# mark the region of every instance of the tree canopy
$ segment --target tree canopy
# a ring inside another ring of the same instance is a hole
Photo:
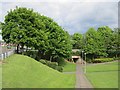
[[[82,47],[82,41],[83,35],[79,33],[74,33],[73,37],[72,35],[73,44],[73,48],[75,49],[78,48],[76,49],[81,49]]]
[[[19,49],[19,45],[23,46],[32,47],[39,51],[39,54],[37,55],[41,54],[41,58],[46,57],[51,58],[51,59],[60,57],[65,58],[69,57],[71,53],[72,49],[71,41],[70,39],[70,35],[60,26],[52,19],[46,16],[45,16],[33,11],[32,9],[29,9],[21,7],[16,7],[16,9],[12,10],[11,9],[5,17],[5,21],[2,24],[2,34],[3,38],[6,43],[12,43],[17,44],[17,45]]]
[[[110,27],[106,26],[102,26],[102,27],[97,28],[99,29],[94,29],[93,27],[88,29],[89,30],[85,33],[84,34],[76,33],[73,35],[72,34],[73,48],[77,48],[81,50],[81,51],[85,50],[83,51],[86,52],[89,57],[89,58],[94,59],[96,57],[101,57],[99,56],[108,57],[106,56],[110,57],[114,57],[112,56],[116,57],[120,55],[119,44],[120,46],[118,39],[119,41],[118,37],[119,39],[119,29],[117,28],[112,30]]]

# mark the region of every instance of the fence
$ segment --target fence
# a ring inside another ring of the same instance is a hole
[[[0,55],[0,60],[3,60],[11,55],[15,53],[15,49],[10,49],[12,50],[9,50],[5,52],[1,52]]]

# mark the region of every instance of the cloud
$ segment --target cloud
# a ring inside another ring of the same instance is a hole
[[[119,2],[119,0],[28,0],[30,1],[26,0],[19,0],[21,1],[15,0],[9,0],[9,2]],[[8,2],[8,0],[1,0],[1,2]]]
[[[86,32],[89,27],[91,27],[91,26],[96,28],[100,26],[107,25],[111,27],[116,27],[118,22],[118,10],[117,1],[119,0],[101,0],[103,1],[97,0],[84,0],[84,3],[83,0],[80,1],[76,0],[69,0],[69,3],[68,0],[58,0],[58,2],[57,2],[54,0],[46,1],[48,0],[40,0],[42,1],[35,0],[34,2],[31,0],[29,2],[25,2],[25,0],[23,0],[19,2],[5,2],[5,0],[2,4],[2,15],[5,16],[10,9],[14,9],[17,6],[25,7],[29,8],[33,8],[34,10],[35,11],[45,15],[52,18],[61,26],[67,31],[71,34],[75,33],[76,32],[82,33]],[[3,19],[2,20],[3,22]]]

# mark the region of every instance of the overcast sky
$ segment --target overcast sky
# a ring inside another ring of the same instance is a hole
[[[3,0],[5,1],[0,2],[0,21],[4,22],[4,16],[7,15],[7,11],[11,10],[9,9],[13,9],[17,6],[22,7],[32,8],[35,12],[38,12],[52,18],[55,21],[67,31],[71,34],[73,34],[77,32],[80,33],[85,33],[88,29],[88,28],[92,27],[97,28],[101,26],[106,26],[106,25],[112,28],[117,27],[118,23],[118,2],[119,0],[84,0],[34,0],[34,3],[33,0],[29,0],[29,2],[26,2],[26,0],[22,0],[19,2],[18,2],[14,0],[10,0],[9,3],[7,0]],[[0,35],[0,39],[1,41],[1,37]]]

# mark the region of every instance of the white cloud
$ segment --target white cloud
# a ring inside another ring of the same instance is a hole
[[[15,0],[9,0],[9,2],[119,2],[119,0],[28,0],[30,1],[26,0],[19,0],[21,1]],[[1,2],[8,2],[8,0],[1,0]]]
[[[57,0],[59,1],[51,0],[50,1],[44,0],[36,0],[34,1],[30,0],[28,3],[28,1],[25,3],[26,0],[22,0],[19,2],[12,2],[11,0],[11,3],[7,2],[6,3],[2,3],[3,7],[2,9],[3,13],[3,16],[5,16],[9,10],[15,8],[15,6],[20,6],[25,7],[32,8],[36,11],[52,18],[57,22],[64,28],[69,31],[70,34],[74,34],[72,33],[77,32],[83,33],[91,26],[95,27],[105,25],[109,25],[111,27],[115,27],[117,24],[118,19],[118,15],[117,10],[118,12],[118,8],[117,4],[118,0],[84,0],[84,3],[83,0],[69,0],[69,3],[68,0]]]

